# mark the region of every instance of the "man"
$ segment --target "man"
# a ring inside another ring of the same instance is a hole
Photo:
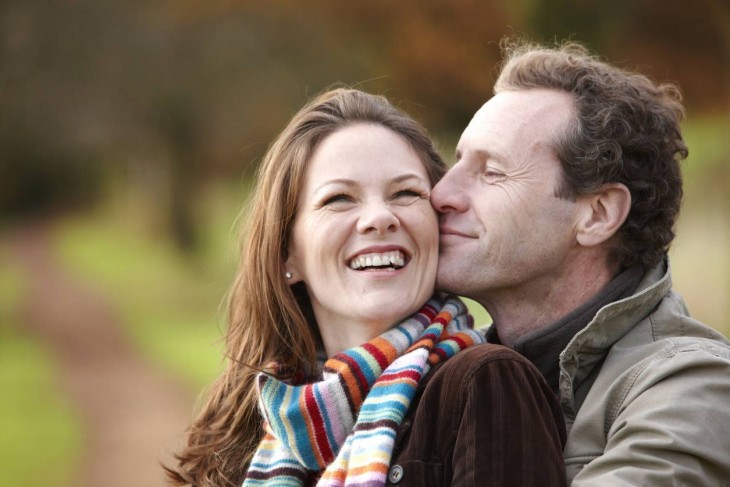
[[[506,46],[506,59],[495,87],[495,95],[477,112],[458,142],[455,165],[432,191],[432,204],[442,214],[438,287],[474,299],[485,307],[495,322],[487,333],[489,340],[516,349],[536,365],[559,396],[569,432],[564,454],[568,476],[574,486],[729,485],[730,479],[730,348],[727,340],[712,329],[690,318],[681,297],[672,291],[666,252],[674,236],[673,227],[681,203],[682,185],[679,163],[688,153],[679,131],[683,110],[677,90],[672,85],[656,85],[645,77],[603,63],[573,42],[554,49],[516,43]]]

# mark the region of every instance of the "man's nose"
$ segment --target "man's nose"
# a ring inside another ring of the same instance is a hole
[[[430,202],[436,211],[442,214],[453,212],[463,212],[468,206],[467,189],[460,170],[457,164],[445,174],[443,178],[435,185],[431,192]]]

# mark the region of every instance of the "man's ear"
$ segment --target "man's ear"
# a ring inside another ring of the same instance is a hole
[[[592,194],[579,196],[579,200],[584,206],[579,219],[577,230],[577,240],[580,245],[588,247],[598,245],[610,239],[619,229],[625,221],[631,208],[631,193],[623,183],[611,183],[603,186],[599,192]]]

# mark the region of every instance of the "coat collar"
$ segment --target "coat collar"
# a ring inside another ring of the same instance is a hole
[[[560,379],[561,403],[565,411],[573,411],[573,382],[583,380],[582,375],[587,374],[598,362],[602,361],[609,349],[651,313],[671,289],[672,285],[668,260],[665,258],[660,264],[646,273],[633,295],[602,307],[588,324],[574,336],[560,356]]]

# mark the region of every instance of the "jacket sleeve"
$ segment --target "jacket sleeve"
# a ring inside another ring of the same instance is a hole
[[[695,346],[677,346],[668,352],[638,365],[631,373],[625,387],[612,397],[606,420],[606,447],[603,453],[582,468],[572,483],[573,487],[659,485],[727,485],[730,478],[730,356],[727,348],[699,348]]]
[[[448,384],[443,398],[464,407],[455,413],[460,415],[455,433],[453,448],[451,486],[493,485],[498,486],[567,486],[562,452],[565,436],[563,417],[557,399],[535,367],[515,352],[503,347],[495,347],[487,354],[472,353],[475,357],[467,362],[469,369],[463,376],[460,384]]]

